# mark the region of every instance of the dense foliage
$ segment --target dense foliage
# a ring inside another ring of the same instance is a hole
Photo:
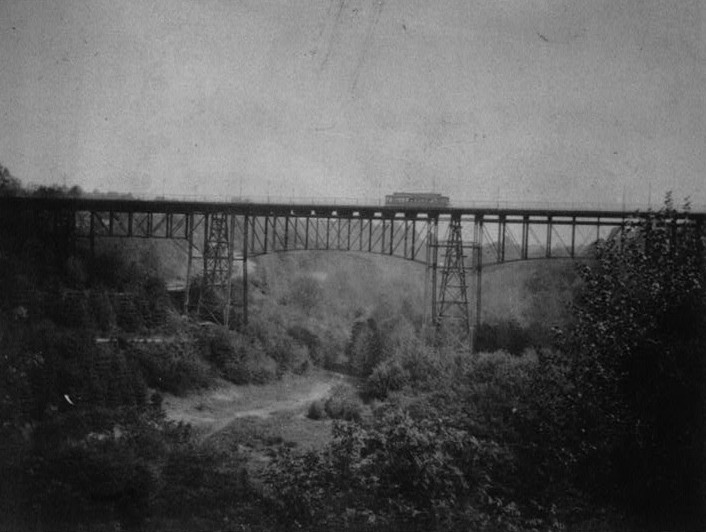
[[[699,529],[703,519],[706,426],[705,363],[706,313],[703,228],[675,210],[669,199],[664,208],[596,245],[596,259],[563,279],[564,295],[573,290],[573,320],[564,320],[551,349],[546,325],[506,316],[483,325],[478,344],[492,353],[470,354],[439,342],[430,345],[423,334],[416,291],[387,271],[355,265],[359,280],[343,267],[336,273],[315,270],[316,262],[304,263],[289,284],[280,272],[293,265],[283,261],[252,276],[253,320],[237,330],[192,322],[176,315],[162,279],[161,254],[153,248],[122,254],[105,249],[94,258],[79,249],[61,252],[40,238],[22,239],[4,233],[0,269],[0,528],[70,530],[144,529],[456,530],[517,531],[618,528]],[[221,377],[237,383],[266,383],[288,373],[302,373],[315,364],[350,373],[361,386],[340,385],[309,407],[307,422],[335,418],[332,440],[322,451],[298,452],[285,444],[272,451],[262,486],[249,480],[239,442],[230,453],[199,444],[187,427],[165,421],[158,391],[184,395]],[[546,275],[531,275],[528,285],[539,306],[553,288]],[[0,194],[16,193],[19,182],[0,167]],[[359,293],[378,274],[387,280],[375,297]]]
[[[309,529],[384,530],[453,530],[460,529],[491,530],[510,529],[519,523],[518,515],[513,505],[506,505],[491,492],[489,472],[499,459],[500,450],[493,443],[480,440],[439,420],[416,420],[398,409],[381,414],[372,425],[335,424],[333,441],[325,452],[300,455],[284,452],[274,463],[268,480],[273,501],[285,526],[297,526]]]
[[[584,434],[583,445],[575,458],[585,486],[648,516],[681,515],[688,519],[699,519],[704,508],[704,423],[706,419],[704,384],[706,357],[706,273],[704,269],[703,232],[693,220],[681,218],[668,197],[664,209],[630,226],[625,234],[597,245],[597,262],[581,272],[586,283],[576,307],[576,322],[561,346],[569,357],[566,362],[571,379],[576,385],[566,407],[572,417],[570,431]]]
[[[338,427],[333,443],[322,453],[281,456],[270,473],[271,496],[279,505],[281,518],[310,530],[322,525],[344,529],[468,529],[535,530],[582,523],[595,528],[697,529],[703,524],[705,419],[704,373],[705,319],[703,233],[696,223],[676,211],[668,198],[665,208],[629,226],[626,231],[596,244],[596,259],[580,268],[581,287],[574,304],[574,320],[558,334],[556,348],[513,354],[478,355],[471,359],[411,341],[394,345],[369,322],[358,322],[349,348],[359,375],[366,375],[366,395],[399,405],[391,411],[382,409],[372,422]],[[377,360],[371,371],[366,361]]]

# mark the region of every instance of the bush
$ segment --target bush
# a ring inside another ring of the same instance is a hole
[[[342,419],[348,421],[360,421],[363,409],[363,405],[355,390],[350,385],[337,385],[332,391],[331,395],[327,399],[324,405],[325,412],[331,419]]]
[[[482,323],[476,338],[476,351],[492,352],[502,350],[517,355],[521,354],[524,350],[532,345],[533,336],[530,331],[523,327],[514,320],[507,320],[494,323]]]
[[[263,384],[278,379],[278,366],[276,362],[255,346],[240,352],[240,356],[237,354],[230,360],[224,364],[222,373],[225,378],[236,384]]]
[[[24,474],[16,480],[24,489],[21,496],[21,510],[25,517],[32,516],[32,520],[54,530],[75,530],[80,523],[105,523],[132,529],[140,525],[149,516],[151,501],[158,484],[158,469],[154,467],[157,458],[164,452],[168,439],[167,428],[158,417],[132,409],[108,409],[88,407],[56,415],[37,425],[34,437],[35,445],[23,468]]]
[[[668,196],[663,209],[629,225],[626,231],[596,245],[596,261],[580,269],[584,284],[575,305],[575,322],[566,332],[562,346],[567,355],[566,367],[574,389],[567,407],[573,422],[569,429],[580,440],[574,472],[582,486],[597,496],[617,500],[648,519],[666,515],[683,515],[695,521],[677,526],[665,522],[661,528],[701,528],[694,523],[706,521],[706,510],[703,505],[704,479],[706,472],[703,443],[706,438],[706,415],[704,398],[706,307],[703,228],[696,222],[677,212]]]
[[[335,423],[332,443],[323,451],[297,455],[283,450],[267,469],[266,482],[276,511],[284,527],[300,527],[310,530],[330,529],[357,530],[521,530],[522,517],[512,503],[506,503],[489,489],[488,474],[499,459],[497,445],[474,438],[464,431],[447,427],[442,421],[417,421],[402,412],[394,410],[388,412],[370,427],[346,423]]]
[[[70,287],[77,289],[82,289],[85,287],[88,277],[85,265],[81,258],[73,255],[66,260],[64,267],[64,276]]]
[[[225,363],[232,358],[235,351],[233,341],[233,337],[229,331],[223,327],[213,326],[203,330],[199,338],[202,349],[203,356],[217,367],[222,368]]]
[[[134,293],[121,293],[113,295],[113,308],[115,309],[117,325],[122,330],[129,333],[139,332],[145,328],[144,314],[141,303]]]
[[[161,391],[172,393],[176,395],[183,395],[192,390],[206,387],[211,383],[212,379],[209,368],[199,356],[194,346],[187,342],[172,342],[155,344],[146,343],[142,344],[132,344],[127,353],[135,359],[142,371],[148,385]]]
[[[162,474],[163,486],[157,494],[156,501],[157,510],[164,515],[182,520],[200,516],[209,516],[210,520],[220,525],[230,516],[252,495],[246,471],[244,469],[244,459],[237,455],[218,454],[191,444],[184,444],[176,447],[167,454]]]
[[[205,357],[215,365],[222,377],[236,384],[263,384],[279,378],[280,368],[275,360],[267,354],[264,347],[259,339],[246,335],[230,332],[221,327],[215,327],[205,335]]]
[[[149,496],[154,487],[155,480],[150,471],[141,464],[134,450],[115,439],[87,443],[83,446],[65,447],[43,456],[41,462],[32,464],[33,506],[38,509],[38,519],[55,525],[66,523],[71,524],[85,520],[121,521],[131,527],[145,519],[149,504]]]
[[[443,348],[436,348],[415,343],[406,348],[400,349],[395,353],[394,358],[398,360],[409,376],[410,380],[415,383],[420,387],[433,387],[437,385],[439,380],[445,379],[454,368],[453,364],[455,353]]]
[[[48,302],[49,317],[57,324],[66,327],[80,329],[92,329],[93,321],[93,317],[89,312],[89,303],[87,293],[75,290],[63,290],[65,291],[48,294]]]
[[[260,347],[268,357],[274,360],[277,364],[279,377],[287,372],[301,374],[308,370],[312,363],[309,344],[315,351],[317,346],[316,337],[301,327],[286,327],[283,316],[271,309],[267,309],[254,318],[245,331],[244,336],[250,342]]]
[[[145,383],[137,365],[121,353],[104,346],[97,346],[90,335],[83,332],[61,329],[48,322],[43,322],[28,329],[23,341],[24,349],[29,353],[41,353],[41,358],[37,366],[28,377],[32,384],[34,417],[41,417],[47,408],[63,410],[72,406],[63,396],[67,395],[75,405],[90,404],[117,406],[126,405],[143,405],[145,400]]]
[[[167,291],[166,284],[163,279],[156,277],[148,277],[141,286],[141,297],[145,303],[143,306],[143,319],[148,328],[154,328],[165,325],[167,319],[167,314],[172,307],[171,300]]]
[[[443,419],[446,425],[466,432],[479,439],[497,444],[497,459],[488,466],[492,491],[506,501],[512,501],[516,509],[528,520],[535,519],[545,523],[565,517],[556,513],[554,506],[576,512],[579,505],[587,505],[590,499],[573,485],[571,467],[575,460],[577,444],[574,433],[570,431],[571,423],[567,400],[571,387],[558,353],[545,351],[518,356],[499,351],[494,353],[482,353],[472,357],[455,358],[448,363],[447,376],[433,388],[427,388],[431,393],[416,396],[408,406],[409,413],[415,419],[429,421]]]
[[[349,372],[353,375],[363,377],[370,375],[377,364],[383,360],[385,355],[384,351],[383,338],[374,319],[370,318],[356,322],[353,327],[350,340],[346,348],[346,353],[348,360]]]
[[[307,416],[309,419],[316,420],[322,419],[326,416],[326,412],[324,402],[320,400],[316,400],[310,404],[308,409]]]
[[[387,360],[378,365],[367,379],[365,385],[365,393],[372,398],[385,399],[390,392],[398,391],[410,382],[410,374],[402,365],[398,359]]]
[[[308,351],[308,357],[316,364],[320,364],[322,361],[319,351],[321,344],[321,342],[318,336],[303,326],[295,325],[287,329],[287,334],[295,340],[301,345],[306,347]]]
[[[117,326],[116,316],[108,294],[105,290],[91,290],[89,297],[89,307],[96,328],[103,333],[109,333]]]

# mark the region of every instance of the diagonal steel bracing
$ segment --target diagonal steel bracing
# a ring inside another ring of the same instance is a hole
[[[204,222],[203,266],[202,287],[198,303],[198,310],[205,313],[227,325],[230,312],[231,285],[233,258],[233,217],[225,213],[213,213],[205,215]]]
[[[198,274],[202,275],[201,296],[197,305],[206,308],[206,294],[211,293],[219,305],[209,307],[218,321],[227,323],[230,318],[231,294],[235,264],[242,260],[243,318],[247,321],[247,259],[262,254],[300,250],[331,250],[376,253],[426,264],[425,289],[428,313],[433,324],[455,317],[468,330],[479,324],[481,303],[481,276],[484,268],[520,260],[579,259],[588,257],[597,240],[609,238],[649,214],[609,211],[431,207],[309,205],[148,201],[131,199],[57,198],[0,198],[0,220],[5,227],[33,227],[35,231],[55,234],[59,243],[86,238],[92,251],[95,238],[159,238],[185,241],[187,253],[185,311],[190,309],[189,286]],[[682,223],[706,224],[706,213],[682,213]],[[463,225],[473,225],[473,238],[464,242]],[[447,231],[442,244],[438,239],[439,225]]]
[[[473,313],[474,283],[477,289],[475,297],[480,298],[480,247],[477,242],[483,231],[479,218],[474,223],[474,241],[464,241],[461,217],[452,217],[447,226],[445,238],[440,242],[438,238],[438,221],[434,222],[430,227],[426,238],[427,244],[426,258],[427,266],[425,293],[426,304],[433,327],[437,332],[442,331],[445,338],[449,341],[472,346],[474,339]],[[478,311],[475,319],[479,318]],[[468,274],[475,271],[475,275]]]

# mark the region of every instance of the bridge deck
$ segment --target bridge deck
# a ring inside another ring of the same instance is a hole
[[[611,205],[604,208],[585,208],[580,205],[572,206],[533,203],[512,205],[480,203],[476,205],[437,207],[364,204],[360,203],[327,203],[311,202],[295,203],[291,202],[203,201],[160,199],[103,198],[87,197],[67,198],[17,197],[0,197],[0,208],[25,208],[53,210],[146,212],[159,213],[205,213],[224,212],[230,214],[271,215],[302,215],[313,214],[324,215],[336,213],[342,217],[357,213],[364,215],[379,213],[386,218],[402,214],[408,217],[469,216],[503,215],[508,216],[543,216],[587,218],[630,218],[645,212]],[[696,219],[706,219],[706,209],[691,212],[690,217]]]

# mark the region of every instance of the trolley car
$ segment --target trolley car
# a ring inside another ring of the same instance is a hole
[[[397,192],[385,196],[385,205],[402,206],[407,206],[414,207],[419,206],[424,207],[428,206],[439,207],[447,207],[450,203],[449,197],[434,193],[418,193]]]

